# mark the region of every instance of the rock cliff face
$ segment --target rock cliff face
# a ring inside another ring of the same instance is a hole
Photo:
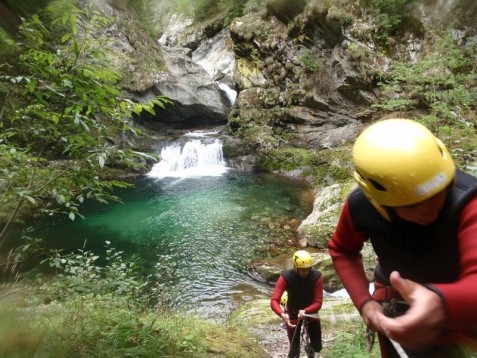
[[[163,109],[156,109],[157,118],[162,122],[172,124],[179,127],[191,127],[199,125],[210,125],[225,124],[231,104],[230,100],[215,81],[210,77],[203,67],[192,61],[190,57],[180,48],[164,48],[162,53],[167,71],[161,74],[160,80],[156,81],[152,87],[136,96],[141,101],[147,101],[159,95],[172,99],[173,105],[168,105]]]
[[[475,35],[475,18],[468,15],[477,11],[476,3],[466,0],[422,1],[407,8],[400,30],[384,41],[378,19],[369,15],[359,0],[342,1],[334,5],[320,1],[301,1],[292,6],[282,1],[275,0],[247,6],[242,17],[234,19],[228,28],[213,27],[202,28],[189,19],[176,15],[172,16],[159,41],[164,53],[167,70],[158,75],[153,86],[135,95],[140,101],[157,94],[169,96],[176,105],[159,112],[157,120],[188,125],[227,123],[229,131],[247,141],[251,150],[276,148],[284,145],[317,150],[336,147],[353,140],[364,123],[379,116],[378,111],[372,107],[382,95],[378,82],[388,74],[391,62],[397,59],[411,63],[424,54],[433,43],[436,32],[442,27],[455,27],[454,36],[466,42]]]

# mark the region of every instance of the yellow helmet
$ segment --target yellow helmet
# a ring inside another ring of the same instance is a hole
[[[287,291],[284,291],[281,297],[280,302],[281,305],[284,306],[287,304],[288,296],[288,295]]]
[[[390,219],[385,207],[395,207],[413,205],[427,200],[447,187],[453,180],[455,176],[455,165],[445,145],[424,126],[412,120],[404,119],[389,119],[376,122],[367,128],[358,136],[353,149],[353,159],[355,168],[354,177],[368,199],[383,217]]]
[[[300,251],[296,251],[293,255],[293,262],[294,268],[295,270],[299,268],[308,268],[312,267],[313,263],[312,257],[311,256],[307,251],[303,250],[298,250]]]

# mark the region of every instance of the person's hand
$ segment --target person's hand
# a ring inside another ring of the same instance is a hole
[[[398,272],[392,272],[390,278],[391,284],[401,295],[410,307],[404,315],[394,318],[384,317],[380,318],[380,323],[383,330],[386,335],[393,340],[401,344],[404,348],[415,349],[422,348],[433,343],[440,335],[444,327],[445,319],[445,311],[443,303],[439,296],[424,286],[410,280],[401,278]]]
[[[305,314],[306,314],[305,310],[299,310],[298,315],[298,320],[301,320],[305,318]]]
[[[383,333],[381,326],[381,318],[384,317],[382,307],[380,303],[374,300],[370,300],[363,305],[361,310],[361,314],[364,322],[372,331]]]
[[[296,325],[292,324],[290,321],[289,315],[287,313],[283,313],[282,312],[281,317],[286,326],[291,327],[296,327]]]

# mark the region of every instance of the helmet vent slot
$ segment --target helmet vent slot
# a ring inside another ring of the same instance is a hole
[[[378,182],[374,180],[369,178],[369,180],[375,188],[376,190],[385,192],[386,191],[388,190]]]
[[[358,174],[362,181],[365,181],[365,177],[356,169],[355,168],[355,172]]]
[[[444,152],[442,148],[439,144],[438,142],[437,145],[439,152],[444,159],[445,155]]]

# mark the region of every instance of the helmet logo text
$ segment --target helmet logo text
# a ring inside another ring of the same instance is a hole
[[[428,181],[424,183],[417,186],[416,189],[416,193],[420,196],[424,196],[430,192],[437,188],[441,188],[446,181],[446,176],[443,172],[439,173]]]

